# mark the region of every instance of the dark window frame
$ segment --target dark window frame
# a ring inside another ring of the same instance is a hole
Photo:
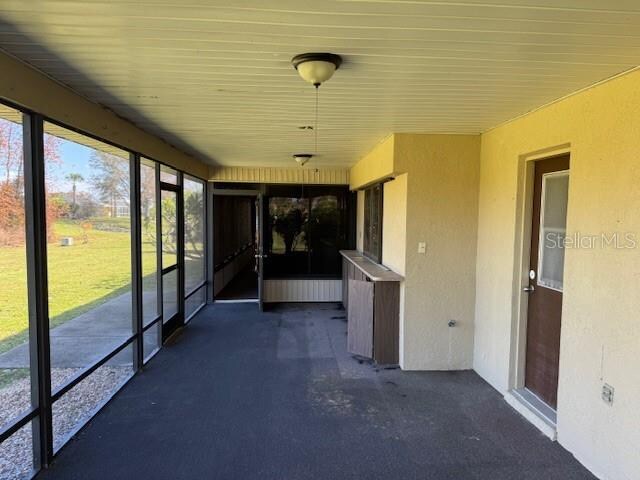
[[[162,314],[143,326],[141,307],[142,295],[139,190],[139,168],[142,157],[156,164],[156,189],[160,191],[159,170],[162,165],[174,169],[179,177],[186,175],[203,182],[205,199],[209,196],[210,185],[207,179],[180,170],[154,158],[28,108],[0,95],[0,104],[13,109],[22,114],[25,196],[25,217],[27,264],[28,312],[29,317],[28,338],[31,362],[30,373],[32,407],[8,423],[0,426],[0,444],[31,422],[34,474],[50,465],[53,460],[68,443],[69,437],[54,451],[52,410],[53,403],[125,348],[132,346],[133,365],[132,374],[109,395],[97,410],[92,412],[90,418],[79,423],[74,434],[85,428],[89,422],[120,390],[125,384],[143,368],[160,349],[143,360],[143,333],[162,322]],[[130,169],[131,260],[132,264],[132,334],[110,352],[52,391],[51,374],[47,247],[46,228],[45,169],[43,142],[46,122],[122,150],[128,157]],[[209,236],[205,233],[205,282],[184,297],[189,297],[197,291],[209,287]],[[209,231],[208,203],[205,207],[205,232]],[[190,319],[206,305],[206,301],[192,313]]]
[[[382,248],[383,238],[382,234],[383,226],[384,183],[377,183],[364,189],[364,211],[363,234],[363,255],[377,263],[382,263]]]
[[[269,207],[269,200],[274,197],[281,198],[290,198],[305,199],[307,203],[307,213],[311,215],[311,205],[314,198],[334,195],[338,198],[339,208],[341,215],[341,228],[336,246],[337,250],[346,250],[355,248],[355,207],[356,201],[354,193],[350,192],[347,185],[303,185],[281,184],[265,184],[264,189],[263,216],[265,218],[262,239],[267,255],[265,260],[264,279],[342,279],[342,262],[339,254],[336,250],[335,271],[320,273],[315,271],[313,253],[307,244],[306,257],[306,270],[298,273],[287,271],[282,272],[272,271],[276,267],[270,247],[272,236]]]

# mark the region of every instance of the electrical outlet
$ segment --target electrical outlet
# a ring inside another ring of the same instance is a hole
[[[425,254],[426,252],[426,242],[419,242],[418,245],[418,253],[421,254]]]
[[[614,404],[613,403],[614,397],[614,387],[605,383],[602,388],[602,391],[601,396],[604,402],[610,405]]]

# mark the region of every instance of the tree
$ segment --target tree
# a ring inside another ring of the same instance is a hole
[[[143,163],[140,170],[140,180],[141,186],[140,190],[141,210],[141,214],[144,220],[149,217],[152,209],[155,204],[156,200],[155,196],[156,192],[155,177],[155,169]]]
[[[198,258],[202,255],[202,247],[204,243],[203,235],[204,229],[202,224],[204,207],[203,200],[203,196],[201,192],[189,192],[185,191],[184,202],[185,239],[185,244],[190,244],[192,249],[187,250],[185,245],[185,251],[186,255]]]
[[[129,161],[120,157],[109,153],[98,151],[94,151],[90,160],[91,166],[99,172],[92,176],[91,180],[94,187],[100,194],[102,201],[109,204],[112,217],[116,217],[118,201],[122,201],[128,205],[130,197],[129,194]]]
[[[24,244],[25,227],[24,196],[24,162],[22,140],[22,125],[0,117],[0,166],[2,173],[0,177],[0,245],[7,245],[16,246]],[[47,188],[50,181],[49,176],[53,167],[60,161],[59,152],[60,140],[55,136],[44,134],[44,149],[47,177]],[[48,190],[46,196],[46,215],[48,224],[52,225],[63,212],[64,208],[57,200],[51,199]],[[53,228],[47,229],[50,241],[54,238]]]
[[[79,191],[77,194],[76,205],[74,212],[74,217],[78,219],[85,219],[96,216],[99,211],[99,205],[91,193]]]
[[[295,249],[299,240],[303,237],[304,227],[308,219],[308,213],[305,207],[305,200],[278,198],[271,200],[270,211],[273,229],[282,237],[285,247],[285,254],[291,254]]]
[[[176,200],[174,196],[169,196],[161,200],[161,220],[162,228],[161,232],[162,252],[173,254],[177,253],[177,217]]]
[[[72,182],[72,195],[71,216],[75,216],[77,208],[76,194],[77,190],[77,183],[84,182],[84,177],[77,173],[69,173],[65,178],[67,180]]]
[[[22,146],[22,127],[18,124],[4,119],[0,119],[0,163],[4,171],[4,183],[7,184],[19,177],[22,178],[23,151]]]

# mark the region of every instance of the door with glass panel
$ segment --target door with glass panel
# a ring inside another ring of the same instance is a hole
[[[167,338],[178,328],[183,324],[183,282],[182,261],[183,257],[182,248],[182,191],[177,172],[163,166],[161,170],[160,195],[160,233],[162,277],[163,339]]]
[[[529,279],[529,284],[523,290],[528,293],[527,339],[525,373],[525,388],[534,394],[551,408],[555,409],[557,401],[560,343],[561,317],[563,294],[564,253],[569,181],[569,155],[537,161],[535,167],[532,219],[532,228]]]

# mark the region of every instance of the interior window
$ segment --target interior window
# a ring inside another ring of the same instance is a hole
[[[364,254],[375,262],[380,263],[382,259],[382,236],[383,194],[383,184],[377,184],[370,187],[365,190],[363,246],[363,250]]]
[[[265,198],[264,226],[265,264],[265,278],[292,277],[316,277],[339,278],[341,274],[341,263],[339,250],[352,247],[350,237],[351,195],[346,187],[320,187],[268,186]]]

